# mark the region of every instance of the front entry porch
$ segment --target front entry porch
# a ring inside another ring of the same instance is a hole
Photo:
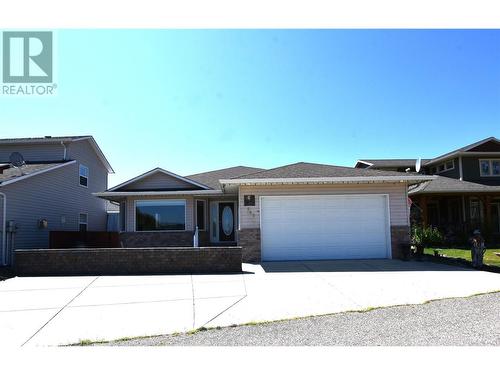
[[[445,236],[446,240],[452,243],[466,244],[473,231],[479,229],[490,245],[500,243],[500,194],[428,194],[411,197],[412,202],[411,209],[411,218],[412,224],[437,227]]]

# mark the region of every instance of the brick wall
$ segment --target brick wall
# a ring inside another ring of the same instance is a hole
[[[193,246],[193,241],[194,231],[177,231],[173,232],[120,232],[120,240],[123,248],[128,248],[158,247],[188,247]]]
[[[250,229],[242,229],[238,231],[238,246],[242,246],[242,258],[243,262],[254,263],[261,263],[261,249],[260,228],[252,228]]]
[[[241,272],[242,252],[240,247],[219,247],[199,248],[180,247],[176,248],[119,248],[97,249],[55,249],[15,250],[15,273],[20,276],[79,275],[113,275],[146,274],[191,273],[226,273]]]
[[[410,244],[410,239],[409,226],[391,226],[391,236],[392,258],[395,259],[399,259],[403,258],[402,250],[402,246]]]

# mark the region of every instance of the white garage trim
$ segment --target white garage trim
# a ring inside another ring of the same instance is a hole
[[[274,195],[263,195],[259,197],[259,226],[261,233],[261,237],[260,242],[262,255],[264,258],[264,248],[263,244],[264,236],[264,230],[262,221],[263,215],[263,199],[289,199],[298,198],[296,199],[305,198],[339,198],[346,197],[344,198],[367,197],[383,197],[385,202],[385,237],[386,251],[385,258],[391,259],[392,257],[391,225],[390,212],[390,207],[389,194],[313,194],[295,195],[278,194]]]

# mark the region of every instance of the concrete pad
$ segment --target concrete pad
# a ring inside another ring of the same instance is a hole
[[[115,286],[127,286],[144,285],[187,284],[191,284],[191,275],[143,275],[139,276],[102,276],[97,279],[92,285],[94,287],[98,287],[102,286],[106,287]]]
[[[4,312],[0,313],[0,347],[19,347],[27,340],[49,320],[56,314],[59,309],[49,309],[47,310],[34,310],[10,312]]]
[[[222,297],[244,296],[246,293],[246,287],[242,275],[238,275],[238,277],[228,277],[227,281],[222,278],[212,278],[204,276],[193,275],[193,290],[195,299],[203,298]]]
[[[127,337],[165,334],[190,330],[193,326],[193,306],[192,301],[176,301],[174,302],[146,303],[123,305],[112,305],[89,307],[69,307],[64,310],[26,345],[31,346],[37,346],[56,345],[76,343],[83,339],[98,340],[109,340]]]
[[[236,304],[246,296],[234,296],[232,297],[227,297],[211,298],[199,299],[195,300],[195,317],[194,324],[193,328],[199,328],[206,325],[210,321],[215,319],[219,316],[225,314],[229,310]]]
[[[16,290],[0,292],[0,312],[19,311],[25,310],[48,309],[59,309],[78,294],[82,288],[70,288],[62,289],[38,289],[15,291]]]
[[[94,276],[84,276],[80,277],[16,277],[0,282],[0,293],[4,291],[40,290],[45,289],[58,289],[79,288],[87,285],[97,277]]]
[[[119,276],[91,277],[15,278],[0,283],[0,309],[16,312],[0,312],[0,345],[20,345],[46,324],[28,345],[54,345],[72,343],[85,339],[106,340],[135,336],[165,334],[190,330],[204,325],[212,327],[317,315],[384,306],[424,302],[428,300],[463,296],[500,290],[500,275],[496,274],[425,262],[404,262],[393,260],[350,261],[274,262],[260,265],[243,264],[243,274],[203,275]],[[54,319],[50,320],[64,305],[68,305]]]
[[[174,283],[170,284],[166,283],[156,284],[130,285],[130,284],[110,286],[92,286],[84,291],[70,306],[91,306],[121,304],[147,302],[162,302],[182,300],[186,300],[192,302],[192,288],[191,283]]]

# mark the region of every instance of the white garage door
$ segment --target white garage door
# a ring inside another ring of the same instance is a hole
[[[390,241],[388,223],[388,199],[386,195],[375,195],[282,196],[261,197],[261,230],[262,260],[302,260],[390,258]]]

